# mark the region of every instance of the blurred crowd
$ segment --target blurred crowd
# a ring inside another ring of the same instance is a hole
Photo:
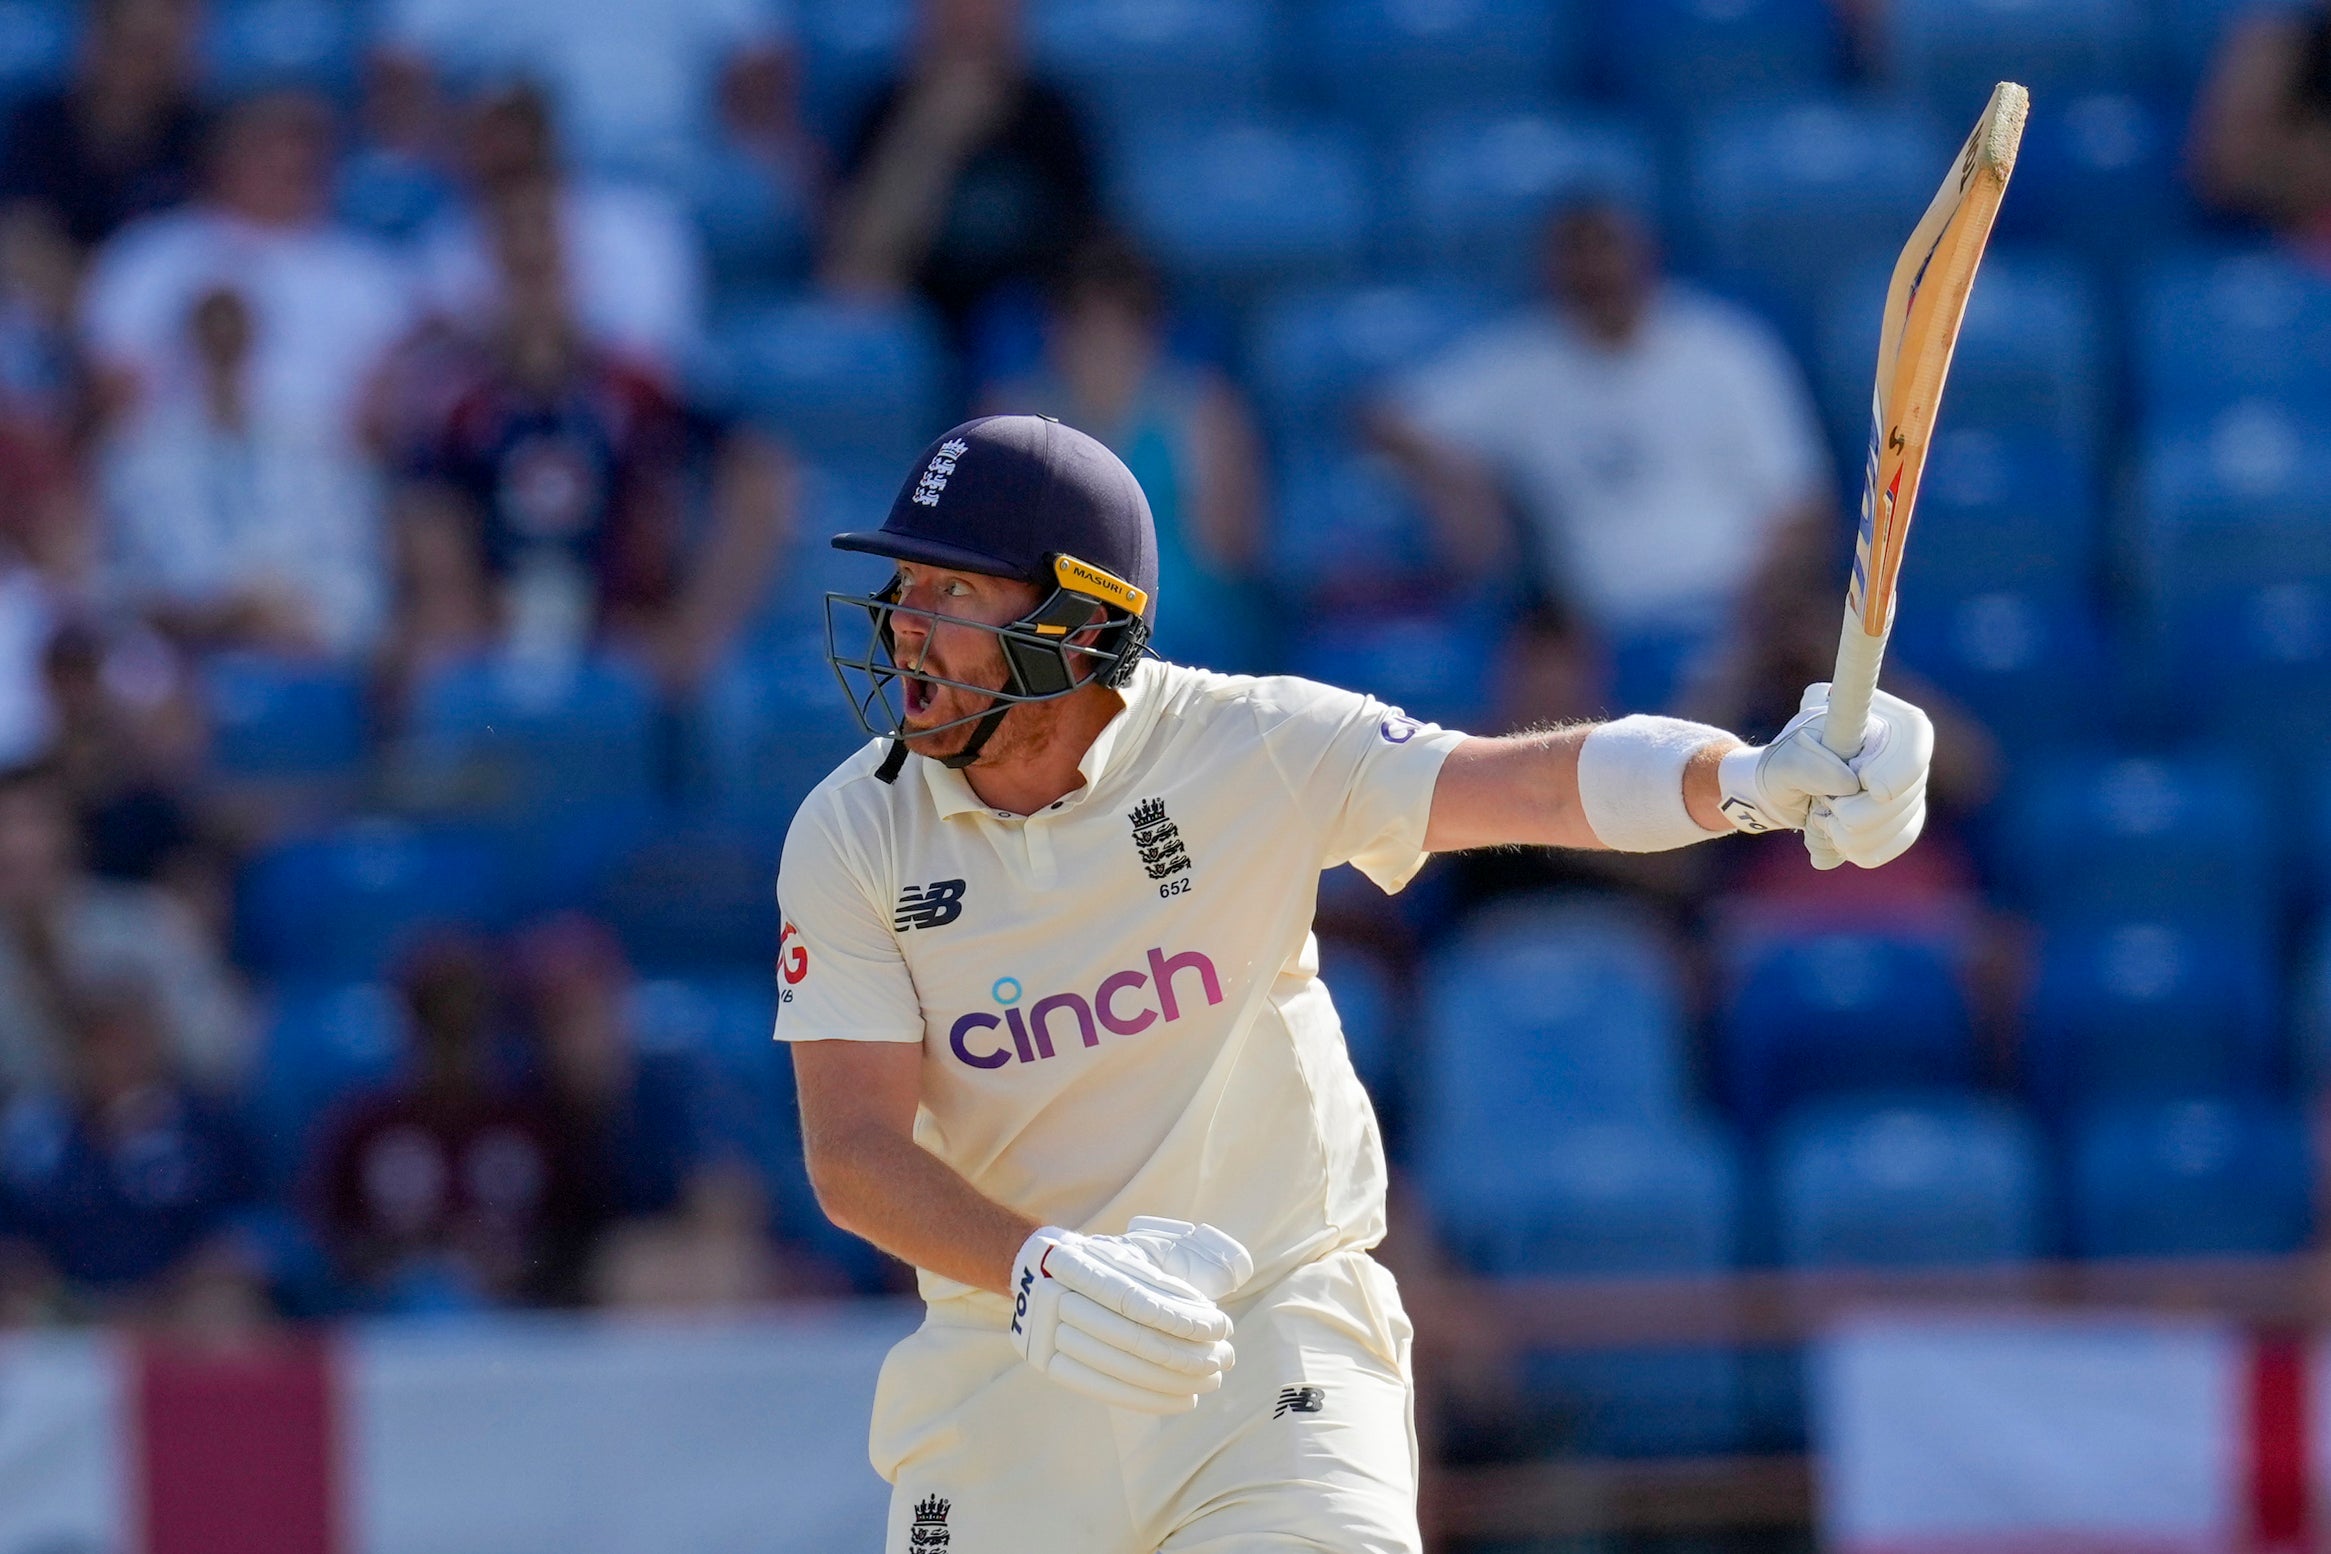
[[[373,10],[206,0],[93,0],[63,8],[55,59],[8,89],[0,138],[0,1322],[116,1318],[221,1330],[304,1316],[543,1303],[718,1307],[792,1294],[897,1289],[899,1271],[822,1225],[800,1177],[781,1058],[768,1047],[774,849],[793,801],[859,737],[820,661],[819,592],[871,584],[819,550],[825,532],[873,523],[921,442],[973,410],[1039,410],[1101,435],[1140,476],[1159,521],[1163,652],[1217,669],[1313,673],[1481,732],[1641,709],[1693,714],[1755,737],[1777,730],[1832,651],[1858,468],[1868,344],[1823,333],[1849,260],[1888,260],[1949,152],[1903,141],[1907,200],[1872,198],[1852,249],[1808,203],[1756,274],[1757,225],[1710,182],[1679,220],[1675,145],[1555,122],[1583,101],[1533,49],[1563,6],[1490,3],[1448,25],[1371,5],[1167,5],[1153,24],[1212,40],[1377,25],[1421,130],[1346,81],[1324,93],[1345,142],[1217,134],[1159,87],[1135,6],[972,0],[784,9],[774,0],[394,0]],[[1790,943],[1845,934],[1868,971],[1903,943],[1943,967],[1954,1057],[1874,1075],[2046,1107],[2018,1049],[2039,900],[1995,851],[2024,723],[1984,676],[2021,574],[1982,551],[1976,644],[1904,654],[1897,688],[1930,704],[1941,734],[1930,839],[1882,876],[1822,879],[1780,844],[1645,861],[1509,854],[1449,860],[1395,905],[1331,876],[1322,895],[1330,977],[1417,1193],[1404,1256],[1504,1266],[1465,1240],[1448,1152],[1469,1126],[1435,1095],[1423,1007],[1501,899],[1603,902],[1618,961],[1643,950],[1654,1008],[1611,1038],[1676,1060],[1757,1160],[1771,1116],[1839,1084],[1738,1057],[1740,989]],[[2244,20],[2199,86],[2168,232],[2310,267],[2331,256],[2331,20],[2317,7]],[[1879,8],[1763,0],[1741,9],[1803,97],[1888,86]],[[1374,154],[1418,204],[1413,231],[1358,239],[1332,222]],[[1623,51],[1583,113],[1648,112],[1701,77],[1641,80]],[[1707,1266],[1780,1256],[1768,1212],[1733,1205]],[[1813,170],[1897,145],[1848,118],[1814,119]],[[2045,1211],[1999,1255],[2112,1250]],[[2080,610],[2111,610],[2117,582],[2065,544]],[[1676,7],[1721,64],[1734,12]],[[2279,980],[2301,919],[2280,906],[2260,937]],[[1570,1076],[1539,1097],[1572,1122],[1601,1105]],[[1540,1014],[1520,996],[1479,1016],[1517,1042]],[[2081,491],[2133,449],[2077,449]],[[1652,1272],[1621,1248],[1562,1272]],[[2077,262],[2121,285],[2102,231]],[[1095,67],[1072,22],[1119,50]]]

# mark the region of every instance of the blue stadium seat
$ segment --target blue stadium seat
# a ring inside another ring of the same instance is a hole
[[[432,926],[493,927],[503,920],[507,895],[505,862],[490,841],[472,832],[369,816],[347,822],[328,832],[278,845],[246,863],[237,885],[237,958],[261,974],[361,980],[378,975]]]
[[[1397,1110],[1401,1102],[1412,1048],[1411,1023],[1393,970],[1377,954],[1351,941],[1331,938],[1320,940],[1321,974],[1341,1018],[1346,1044],[1356,1071],[1369,1090],[1380,1113]]]
[[[777,562],[771,587],[748,632],[756,648],[816,662],[824,650],[826,623],[824,596],[830,591],[866,596],[884,586],[894,565],[880,558],[834,549],[829,540],[837,533],[880,528],[900,488],[905,467],[852,469],[821,466],[801,471],[799,516]]]
[[[2140,475],[2141,535],[2147,583],[2156,595],[2200,595],[2279,581],[2331,578],[2331,443],[2320,434],[2323,413],[2263,400],[2246,400],[2219,412],[2210,422],[2157,435],[2143,451]]]
[[[596,882],[588,912],[618,935],[635,966],[650,974],[689,974],[769,965],[780,930],[773,890],[781,836],[775,829],[723,824],[716,818],[662,825],[615,860]]]
[[[2118,694],[2103,628],[2089,599],[2053,580],[2043,587],[2006,587],[1954,595],[1940,588],[1928,591],[1923,574],[1915,574],[1901,596],[1890,657],[1939,686],[1982,721],[2001,743],[2001,754],[2016,766],[2055,751],[2090,748],[2107,733],[2118,710]],[[1924,495],[1916,524],[1926,523]],[[1911,566],[1924,566],[1923,553]],[[1923,535],[1912,541],[1923,549]]]
[[[1395,244],[1401,254],[1438,272],[1463,276],[1519,293],[1533,289],[1539,276],[1543,220],[1565,202],[1589,197],[1614,199],[1651,214],[1660,204],[1658,166],[1648,134],[1634,122],[1611,117],[1516,110],[1500,114],[1475,111],[1423,121],[1407,137],[1400,159],[1405,228]]]
[[[2104,368],[2104,311],[2095,284],[2083,265],[2060,254],[2008,249],[1987,254],[1974,287],[1951,363],[1945,423],[1954,431],[1989,430],[2051,441],[2088,461],[2098,456],[2108,392]],[[1821,356],[1824,397],[1844,446],[1860,448],[1868,436],[1872,373],[1894,257],[1890,253],[1859,272],[1835,295],[1825,311]]]
[[[2331,279],[2276,251],[2250,250],[2228,253],[2189,253],[2164,259],[2143,277],[2134,302],[2134,345],[2139,401],[2156,421],[2191,421],[2244,399],[2259,398],[2289,404],[2317,417],[2331,409]]]
[[[208,51],[213,89],[228,94],[292,85],[311,87],[339,97],[353,92],[363,40],[354,8],[327,0],[226,0],[211,17]]]
[[[1905,1096],[1819,1102],[1790,1116],[1775,1137],[1773,1179],[1779,1259],[1789,1267],[1962,1265],[2030,1259],[2046,1249],[2045,1205],[2049,1197],[2040,1142],[2020,1113],[1999,1102],[1968,1096]]]
[[[410,245],[452,204],[456,193],[451,178],[438,168],[420,158],[357,146],[341,159],[333,197],[334,214],[339,221],[374,240],[395,245]]]
[[[2049,935],[2023,1014],[2022,1069],[2035,1103],[2058,1115],[2105,1097],[2266,1093],[2277,1077],[2276,975],[2267,943],[2259,938],[2196,924],[2134,922],[2067,930]]]
[[[1391,581],[1432,576],[1437,551],[1432,521],[1407,485],[1385,459],[1340,448],[1296,447],[1278,474],[1275,522],[1267,539],[1269,570],[1301,599],[1316,601],[1344,595],[1381,596]]]
[[[2331,747],[2331,580],[2315,579],[2191,594],[2178,593],[2165,602],[2158,682],[2164,720],[2188,734],[2202,734],[2247,751],[2280,793],[2295,800],[2314,775],[2315,762]]]
[[[1459,606],[1442,609],[1373,610],[1313,618],[1296,631],[1288,645],[1289,671],[1324,683],[1366,691],[1422,720],[1457,729],[1483,728],[1494,712],[1492,672],[1503,640],[1503,620],[1492,607]]]
[[[1818,93],[1837,83],[1844,54],[1834,11],[1820,0],[1633,0],[1603,8],[1600,55],[1628,101],[1668,122],[1761,99]]]
[[[857,128],[873,92],[895,72],[904,54],[914,23],[916,0],[801,0],[792,7],[806,67],[803,72],[805,107],[812,122],[832,144],[845,144]]]
[[[588,659],[568,669],[497,658],[457,665],[425,683],[418,693],[400,775],[431,802],[493,829],[506,853],[514,909],[547,910],[585,899],[602,873],[645,835],[661,809],[667,734],[645,673],[614,658]]]
[[[2290,985],[2295,1053],[2294,1076],[2299,1093],[2319,1096],[2331,1089],[2331,920],[2319,924],[2310,936],[2308,948]],[[2314,840],[2317,879],[2326,876],[2321,859],[2331,854],[2331,820],[2318,809],[2317,836]],[[2331,793],[2331,773],[2327,773],[2318,793]]]
[[[717,673],[705,696],[706,761],[711,814],[755,834],[781,838],[801,800],[826,776],[872,737],[857,721],[833,672],[823,660],[800,654],[732,661]]]
[[[1284,441],[1323,444],[1349,434],[1351,413],[1395,374],[1432,357],[1493,314],[1480,294],[1451,287],[1383,284],[1306,290],[1275,299],[1260,309],[1253,331],[1250,383],[1267,422]]]
[[[61,82],[68,72],[79,37],[81,7],[66,0],[7,0],[0,4],[0,103],[10,102]]]
[[[687,159],[682,170],[683,193],[717,294],[729,297],[772,294],[799,283],[811,265],[816,241],[817,213],[795,185],[776,177],[742,154],[724,147],[698,147]]]
[[[243,779],[317,778],[352,774],[365,759],[368,732],[364,685],[358,674],[333,666],[235,651],[207,658],[201,671],[213,736],[210,764],[220,775]]]
[[[1787,1108],[1807,1098],[1856,1090],[1963,1085],[1975,1079],[1975,1050],[1963,991],[1950,958],[1938,946],[1920,939],[1878,934],[1816,933],[1767,941],[1747,949],[1732,976],[1719,1024],[1718,1063],[1736,1116],[1748,1127],[1763,1127]]]
[[[1581,50],[1573,8],[1559,0],[1315,0],[1301,22],[1302,56],[1317,91],[1349,118],[1383,128],[1441,109],[1532,106],[1568,88],[1579,72]]]
[[[2036,97],[2105,84],[2127,84],[2144,78],[2152,64],[2150,14],[2142,0],[2048,0],[2040,5],[2021,0],[1894,0],[1885,13],[1889,73],[1913,92],[1971,124],[1999,80],[2016,80],[2030,87]]]
[[[458,663],[427,681],[416,695],[409,755],[414,768],[428,777],[455,782],[489,808],[530,810],[583,799],[644,799],[656,787],[655,700],[644,672],[613,657],[591,658],[569,668],[547,667],[540,671],[514,659],[498,657]]]
[[[1674,1274],[1719,1270],[1733,1265],[1740,1252],[1741,1176],[1737,1150],[1718,1128],[1686,1116],[1626,1120],[1578,1115],[1549,1127],[1542,1116],[1523,1125],[1509,1174],[1488,1171],[1474,1178],[1476,1198],[1450,1194],[1458,1206],[1449,1223],[1470,1264],[1491,1275],[1569,1277]]]
[[[2295,1253],[2313,1236],[2315,1164],[2304,1117],[2288,1104],[2259,1100],[2181,1099],[2122,1102],[2099,1107],[2076,1125],[2069,1148],[2072,1250],[2086,1257],[2148,1257]]]
[[[1371,181],[1365,149],[1351,132],[1328,122],[1284,124],[1241,120],[1160,130],[1138,137],[1123,160],[1116,196],[1121,216],[1175,274],[1200,288],[1236,292],[1263,283],[1340,278],[1354,273],[1364,258],[1373,232]]]
[[[1120,139],[1128,125],[1233,114],[1250,114],[1268,104],[1275,20],[1268,0],[1043,0],[1030,10],[1036,60],[1085,104],[1111,138]]]
[[[699,373],[706,396],[771,426],[821,459],[858,461],[900,469],[945,426],[947,371],[936,325],[925,313],[907,305],[802,297],[744,307],[716,323]]]
[[[1688,188],[1693,232],[1709,268],[1775,310],[1798,339],[1811,335],[1819,303],[1840,279],[1876,259],[1891,260],[1931,199],[1955,145],[1929,119],[1907,108],[1817,99],[1735,110],[1718,116],[1692,138]]]
[[[332,1109],[360,1091],[385,1082],[400,1073],[405,1055],[405,1013],[393,989],[374,982],[292,982],[276,990],[251,1088],[251,1117],[270,1179],[279,1190],[292,1188],[303,1170],[309,1167]]]
[[[2282,885],[2264,796],[2255,776],[2233,761],[2205,756],[2182,759],[2091,757],[2064,759],[2021,780],[2003,803],[2000,858],[2002,876],[2020,901],[2048,922],[2063,925],[2141,920],[2202,924],[2247,931],[2273,920]]]
[[[1736,1150],[1723,1134],[1702,1123],[1679,1118],[1653,1122],[1587,1121],[1529,1133],[1529,1152],[1510,1175],[1495,1173],[1480,1181],[1483,1218],[1457,1220],[1458,1242],[1482,1270],[1500,1276],[1596,1277],[1713,1274],[1735,1266],[1741,1242],[1741,1171]],[[1739,1355],[1714,1348],[1667,1348],[1525,1355],[1522,1372],[1534,1409],[1569,1449],[1596,1454],[1697,1453],[1737,1449],[1745,1431],[1746,1398]]]
[[[1470,1183],[1492,1182],[1534,1158],[1547,1131],[1599,1120],[1651,1121],[1675,1116],[1685,1099],[1679,971],[1658,931],[1637,915],[1605,904],[1555,899],[1509,903],[1487,912],[1432,958],[1421,995],[1424,1049],[1415,1114],[1420,1162],[1436,1196],[1455,1209]]]
[[[1955,419],[1935,438],[1916,501],[1914,583],[1919,593],[1951,598],[2003,590],[2075,600],[2090,596],[2103,574],[2104,539],[2100,497],[2093,463],[2044,434],[1955,424]],[[1953,383],[1950,418],[1961,408]]]
[[[2038,239],[2078,250],[2115,273],[2151,260],[2165,237],[2179,230],[2192,216],[2180,166],[2185,125],[2174,104],[2130,92],[2104,90],[2048,102],[2030,121],[2014,170],[2015,197],[2002,204],[1995,237],[2010,242]]]

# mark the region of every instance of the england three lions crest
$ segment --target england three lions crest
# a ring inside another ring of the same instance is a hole
[[[931,1495],[916,1504],[908,1545],[910,1554],[928,1554],[947,1549],[952,1538],[947,1522],[952,1503],[944,1497]]]
[[[1149,879],[1163,880],[1192,868],[1192,862],[1176,825],[1167,814],[1162,799],[1153,798],[1142,802],[1128,814],[1133,842]]]

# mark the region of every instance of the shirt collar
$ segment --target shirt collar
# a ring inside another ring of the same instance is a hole
[[[1164,666],[1154,659],[1139,660],[1128,682],[1118,690],[1124,705],[1098,733],[1077,766],[1085,782],[1062,799],[1058,808],[1073,808],[1092,794],[1139,748],[1157,721],[1164,701]],[[915,759],[941,820],[966,812],[991,812],[973,791],[963,772],[931,759]]]

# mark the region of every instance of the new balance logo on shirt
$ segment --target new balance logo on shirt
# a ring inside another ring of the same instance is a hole
[[[963,878],[937,881],[922,887],[910,886],[902,890],[894,918],[894,929],[898,931],[943,927],[961,918],[967,883]]]
[[[1321,1412],[1324,1404],[1324,1389],[1316,1384],[1283,1388],[1279,1393],[1272,1417],[1276,1419],[1291,1413],[1314,1414]]]

